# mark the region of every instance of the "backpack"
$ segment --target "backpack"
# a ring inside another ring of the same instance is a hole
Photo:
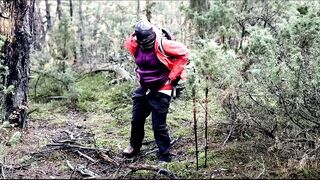
[[[175,98],[179,98],[181,96],[183,89],[185,89],[184,83],[180,81],[182,79],[179,77],[172,83],[173,87],[172,96],[175,100]],[[165,54],[166,54],[165,50],[164,50],[162,42],[162,38],[164,38],[168,39],[169,40],[175,40],[174,36],[167,30],[163,28],[160,28],[162,35],[162,37],[160,40],[159,47],[160,51]]]
[[[162,36],[168,39],[169,40],[175,40],[174,36],[167,30],[163,28],[159,29],[161,30]]]

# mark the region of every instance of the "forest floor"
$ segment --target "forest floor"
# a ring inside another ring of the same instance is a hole
[[[128,145],[130,125],[130,107],[123,110],[129,115],[125,117],[116,117],[112,114],[101,112],[82,112],[67,108],[47,108],[47,113],[31,114],[27,129],[23,130],[10,127],[0,127],[0,156],[2,160],[0,166],[1,176],[5,178],[60,179],[85,178],[111,179],[134,178],[156,179],[163,178],[190,178],[194,179],[225,178],[293,178],[306,177],[305,172],[296,170],[296,162],[290,162],[276,157],[269,151],[267,141],[260,141],[256,135],[246,135],[239,139],[234,138],[239,132],[235,131],[224,147],[223,145],[228,135],[225,125],[211,122],[208,129],[209,137],[208,146],[207,167],[204,167],[204,129],[201,117],[198,126],[199,162],[199,170],[196,169],[195,147],[193,125],[192,113],[176,115],[175,109],[184,104],[186,110],[191,109],[193,103],[185,103],[174,100],[168,118],[168,123],[173,143],[172,148],[173,162],[158,165],[156,158],[156,147],[151,128],[150,119],[146,124],[146,136],[142,150],[138,156],[130,159],[122,156],[122,150]],[[44,111],[46,105],[39,105]]]

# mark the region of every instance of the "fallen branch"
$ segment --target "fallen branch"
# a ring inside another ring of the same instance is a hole
[[[266,169],[265,168],[265,164],[262,156],[261,155],[262,164],[261,162],[262,168],[263,168],[261,173],[256,177],[256,179],[260,179],[261,175],[264,174]]]
[[[127,71],[122,67],[115,65],[108,64],[107,66],[103,67],[100,69],[93,70],[85,73],[79,78],[74,81],[78,82],[86,78],[86,76],[99,73],[102,72],[115,73],[117,77],[118,78],[114,80],[120,81],[118,80],[124,80],[129,81],[133,79],[128,71]]]
[[[129,164],[131,165],[126,166],[132,170],[129,173],[135,172],[141,170],[147,170],[154,171],[158,173],[166,176],[172,179],[178,179],[178,178],[175,174],[170,171],[166,169],[161,168],[156,166],[144,164]]]
[[[75,151],[81,156],[87,159],[92,162],[96,162],[97,161],[87,155],[83,153],[78,150]]]
[[[11,170],[17,170],[21,169],[26,170],[26,167],[30,166],[30,164],[16,165],[18,166],[9,165],[1,164],[1,168]]]
[[[116,179],[116,177],[122,167],[123,166],[119,166],[116,171],[113,175],[112,179]]]
[[[72,144],[60,143],[50,143],[52,144],[47,144],[47,147],[53,146],[54,147],[59,147],[61,149],[72,149],[85,150],[98,152],[102,151],[100,152],[105,152],[105,153],[109,152],[109,149],[95,148],[88,147],[77,145]]]
[[[68,139],[64,140],[53,140],[54,143],[67,143],[72,144],[76,143],[77,140],[75,139],[71,140],[73,139]]]
[[[49,73],[51,72],[45,72],[33,70],[30,71],[33,73],[38,73],[40,77],[40,75],[50,78],[51,78],[59,82],[61,82],[66,89],[67,90],[69,90],[69,85],[70,83],[66,81],[64,80],[66,79],[60,79],[59,77],[55,77],[55,75],[51,74]]]
[[[67,162],[67,164],[70,169],[73,168],[73,170],[71,174],[69,179],[71,180],[76,171],[77,167],[77,164],[75,168],[74,168],[70,165],[71,164]]]
[[[1,163],[0,165],[1,167],[0,171],[1,169],[1,179],[6,179],[6,177],[4,171],[4,167]]]
[[[106,154],[102,152],[98,152],[99,157],[105,161],[110,163],[116,166],[120,166],[118,165],[120,164],[111,158]]]
[[[99,175],[90,170],[86,169],[83,165],[79,165],[78,167],[74,168],[68,160],[66,160],[67,166],[72,170],[80,173],[82,176],[91,178],[95,178],[100,177]]]
[[[48,100],[64,100],[68,99],[68,97],[62,96],[49,96],[45,98]]]
[[[232,133],[234,128],[234,125],[232,125],[231,129],[230,129],[228,134],[222,145],[222,147],[224,147],[231,136]]]

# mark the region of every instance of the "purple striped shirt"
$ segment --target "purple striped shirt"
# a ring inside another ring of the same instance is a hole
[[[141,87],[144,88],[152,90],[157,90],[166,83],[168,79],[169,69],[162,63],[160,61],[157,57],[154,49],[152,48],[151,50],[145,51],[140,48],[138,48],[136,53],[135,60],[138,67],[137,67],[136,71]]]

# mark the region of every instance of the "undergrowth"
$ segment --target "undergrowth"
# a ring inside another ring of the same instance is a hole
[[[219,108],[216,92],[212,89],[209,93],[208,146],[207,167],[204,167],[204,123],[205,117],[203,88],[198,90],[196,112],[197,110],[198,128],[199,171],[196,171],[193,120],[193,103],[188,86],[181,98],[176,99],[172,99],[167,120],[168,125],[171,138],[174,139],[180,137],[180,139],[172,149],[172,152],[175,156],[173,162],[164,165],[165,168],[173,172],[180,178],[254,178],[314,178],[319,177],[319,172],[315,166],[309,166],[307,162],[304,166],[298,166],[300,162],[293,159],[280,157],[280,151],[270,151],[270,147],[275,144],[273,140],[265,136],[252,127],[242,126],[236,126],[228,139],[229,130],[231,126],[225,121],[223,112]],[[56,125],[68,122],[67,112],[74,111],[83,115],[83,119],[77,121],[84,121],[85,128],[95,136],[95,142],[87,145],[91,146],[106,147],[112,150],[112,155],[121,154],[122,150],[128,145],[130,134],[131,108],[131,96],[136,84],[131,82],[126,82],[119,84],[109,84],[111,77],[105,74],[96,74],[91,76],[87,76],[71,86],[69,91],[57,91],[55,95],[61,95],[67,97],[64,99],[47,101],[31,98],[31,110],[36,110],[30,114],[30,119],[44,120],[56,119],[50,122]],[[138,171],[128,176],[131,178],[159,178],[163,177],[156,173],[148,171]],[[154,140],[150,117],[148,116],[145,127],[145,142]],[[38,87],[38,94],[50,91],[51,93],[55,92],[55,86],[49,83],[45,83]],[[150,154],[142,159],[143,163],[156,165],[156,158],[155,154]],[[142,151],[148,151],[148,149],[156,146],[154,144],[142,146]],[[223,146],[225,140],[227,143]]]

